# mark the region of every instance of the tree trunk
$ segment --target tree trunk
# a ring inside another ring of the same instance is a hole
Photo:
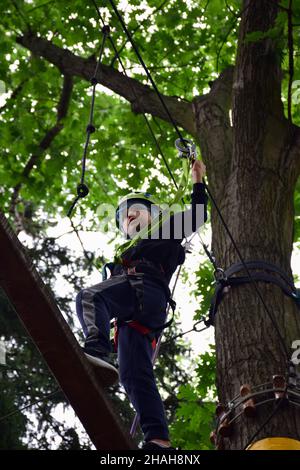
[[[194,99],[192,103],[172,97],[164,97],[176,123],[198,139],[206,166],[210,189],[237,244],[245,261],[260,259],[277,265],[293,279],[290,264],[293,242],[293,195],[300,168],[300,130],[284,117],[281,95],[281,81],[280,58],[274,39],[268,38],[255,42],[245,41],[246,35],[254,31],[267,31],[273,27],[278,13],[278,0],[244,0],[242,8],[238,50],[235,67],[226,69],[212,85],[210,93]],[[231,289],[220,305],[216,320],[217,372],[217,387],[220,401],[225,404],[238,394],[241,385],[247,383],[252,387],[271,381],[273,375],[285,375],[287,359],[280,343],[278,334],[251,283]],[[152,89],[132,78],[128,78],[113,68],[101,65],[97,77],[100,83],[122,96],[130,102],[134,112],[147,112],[168,121],[168,117]],[[94,72],[95,60],[82,58],[53,44],[47,40],[31,33],[20,36],[17,41],[36,55],[42,57],[56,66],[62,73],[88,80]],[[274,319],[289,351],[294,340],[300,338],[300,316],[294,303],[276,285],[259,282],[258,287]],[[291,405],[280,409],[263,428],[256,439],[268,436],[284,436],[300,439],[300,411]],[[257,416],[252,419],[242,416],[235,421],[233,437],[225,440],[225,449],[242,449],[272,411],[273,403],[257,407]],[[225,230],[215,209],[212,204],[211,218],[212,230],[212,248],[220,267],[227,268],[240,260]],[[232,125],[228,116],[232,110]]]
[[[266,31],[272,27],[277,14],[276,2],[253,0],[244,2],[237,58],[232,89],[231,105],[233,120],[231,152],[228,148],[228,106],[218,107],[213,103],[209,109],[204,109],[201,100],[194,101],[199,138],[202,143],[203,156],[209,170],[211,188],[225,220],[245,260],[261,259],[280,266],[292,279],[290,264],[293,240],[293,196],[297,175],[292,164],[288,167],[294,129],[284,117],[280,96],[281,88],[279,63],[274,45],[269,38],[255,43],[244,41],[246,34],[253,31]],[[272,380],[272,375],[285,374],[287,360],[274,327],[252,285],[247,284],[231,288],[219,306],[215,328],[217,355],[217,386],[220,402],[225,404],[238,395],[242,384],[248,384],[252,387]],[[300,316],[294,302],[283,294],[280,288],[260,281],[257,285],[269,309],[275,318],[289,352],[293,341],[300,338]],[[275,408],[273,403],[257,407],[257,417],[248,419],[243,415],[235,421],[231,438],[223,440],[225,449],[243,449],[248,441]],[[255,440],[272,436],[282,436],[300,439],[300,411],[291,405],[279,410],[263,428]],[[212,248],[220,267],[227,268],[240,260],[212,205]],[[211,132],[209,146],[204,136],[207,131]],[[223,161],[219,155],[223,148]]]

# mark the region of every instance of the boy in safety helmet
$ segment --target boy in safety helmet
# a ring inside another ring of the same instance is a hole
[[[102,381],[110,386],[119,379],[138,415],[145,441],[142,448],[146,450],[167,450],[173,449],[169,440],[168,428],[163,403],[157,388],[153,371],[152,356],[155,343],[165,325],[167,304],[172,302],[168,285],[176,267],[185,261],[185,252],[181,242],[207,220],[207,197],[202,179],[205,173],[205,165],[200,160],[195,160],[192,167],[193,188],[191,209],[171,215],[161,226],[157,235],[152,238],[142,238],[134,245],[121,254],[120,264],[108,263],[112,277],[98,284],[80,291],[76,299],[77,313],[85,335],[84,351],[91,364],[101,372]],[[132,193],[121,201],[116,211],[116,224],[128,239],[133,238],[140,230],[150,225],[160,212],[160,208],[148,193]],[[119,373],[111,362],[112,346],[110,339],[110,322],[113,318],[117,319],[118,333],[118,361]]]

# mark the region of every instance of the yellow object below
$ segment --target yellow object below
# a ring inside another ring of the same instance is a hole
[[[266,438],[258,441],[248,447],[247,450],[300,450],[300,441],[294,439],[282,437],[273,437],[271,438]]]

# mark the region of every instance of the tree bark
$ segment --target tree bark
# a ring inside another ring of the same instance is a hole
[[[290,263],[293,243],[293,197],[296,179],[295,171],[287,170],[286,163],[293,157],[291,151],[295,142],[295,131],[284,117],[280,96],[281,91],[280,68],[273,42],[269,38],[254,43],[245,41],[246,34],[253,31],[266,31],[273,26],[277,13],[277,3],[264,0],[246,0],[244,4],[245,11],[241,22],[237,57],[232,94],[232,114],[233,118],[232,149],[229,176],[225,170],[217,197],[217,201],[229,228],[245,260],[261,259],[279,265],[292,278]],[[247,383],[252,387],[271,381],[274,374],[285,375],[287,361],[274,327],[252,285],[248,284],[232,288],[220,305],[216,320],[217,370],[217,385],[220,402],[227,403],[239,393],[240,385]],[[268,307],[275,319],[288,349],[291,350],[292,341],[300,337],[300,316],[293,300],[287,298],[276,285],[259,282],[258,287]],[[264,427],[256,438],[283,436],[300,439],[300,411],[291,405],[285,409],[280,409]],[[224,441],[225,449],[242,449],[272,411],[274,404],[258,407],[257,418],[251,419],[243,416],[235,421],[233,437]],[[212,209],[212,246],[220,266],[226,268],[240,261],[234,248]]]

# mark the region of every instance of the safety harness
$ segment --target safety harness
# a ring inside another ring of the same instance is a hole
[[[244,261],[249,270],[264,270],[264,272],[255,273],[251,273],[251,278],[248,276],[235,276],[239,272],[245,270],[243,263],[235,263],[226,270],[219,268],[215,273],[215,291],[211,301],[208,319],[205,323],[207,326],[214,325],[218,307],[224,296],[229,290],[232,287],[254,281],[261,281],[275,284],[282,289],[285,294],[294,300],[300,309],[300,290],[295,287],[293,282],[281,268],[271,263],[261,260]],[[278,276],[270,273],[276,273]]]
[[[135,295],[135,311],[137,315],[142,313],[144,308],[144,277],[146,276],[157,281],[165,290],[167,301],[172,310],[172,316],[170,320],[163,324],[155,328],[150,328],[143,324],[135,318],[127,321],[118,319],[114,320],[111,324],[111,328],[114,328],[114,336],[113,343],[115,351],[117,353],[118,345],[118,340],[119,328],[122,326],[127,326],[134,329],[149,339],[153,350],[155,350],[158,337],[162,330],[170,326],[174,319],[174,314],[176,306],[176,302],[172,298],[169,287],[164,277],[164,272],[161,265],[158,266],[145,258],[130,261],[122,260],[122,274],[125,274],[128,281]],[[107,263],[104,267],[105,275],[107,277],[107,267],[112,272],[115,265],[114,263]],[[140,270],[146,267],[149,271],[147,272],[141,272]]]

